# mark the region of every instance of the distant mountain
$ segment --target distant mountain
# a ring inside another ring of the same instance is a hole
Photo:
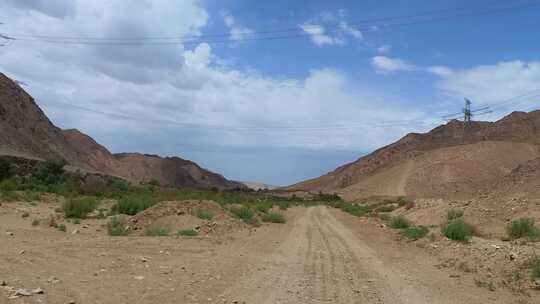
[[[264,189],[271,190],[277,188],[277,186],[275,186],[258,182],[241,182],[249,188],[255,190],[255,191],[260,190],[266,190]]]
[[[467,130],[461,121],[453,120],[424,134],[411,133],[394,143],[377,150],[370,154],[320,177],[302,182],[286,188],[292,190],[335,192],[346,198],[354,200],[363,197],[378,195],[433,197],[470,197],[485,192],[520,165],[526,163],[539,157],[540,131],[540,111],[534,111],[529,113],[515,112],[496,122],[474,122]]]
[[[84,170],[99,172],[110,175],[121,177],[133,182],[145,182],[156,180],[165,185],[211,188],[211,187],[224,188],[245,188],[243,184],[226,179],[222,176],[204,169],[193,162],[176,157],[168,157],[164,158],[154,155],[147,155],[135,153],[112,154],[104,147],[87,135],[75,129],[62,130],[57,127],[49,120],[30,95],[26,92],[16,83],[0,72],[0,154],[31,158],[46,159],[54,157],[61,157],[67,160],[70,165]]]

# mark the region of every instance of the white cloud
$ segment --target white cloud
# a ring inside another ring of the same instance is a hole
[[[225,24],[229,29],[230,37],[231,40],[239,40],[254,37],[255,31],[246,27],[243,27],[239,25],[234,17],[227,11],[222,11],[221,14],[223,18],[223,20]]]
[[[203,43],[191,49],[180,45],[150,46],[93,46],[34,44],[20,41],[7,48],[0,48],[0,69],[9,75],[28,84],[27,88],[56,123],[63,127],[76,127],[88,133],[114,150],[123,149],[118,142],[135,141],[143,152],[160,152],[160,147],[144,145],[147,137],[170,147],[174,143],[195,145],[295,147],[326,149],[357,149],[363,151],[374,148],[398,137],[411,127],[402,125],[376,126],[381,121],[401,121],[405,115],[409,119],[421,119],[424,115],[421,111],[399,105],[399,100],[388,101],[384,93],[367,85],[351,81],[346,74],[338,70],[321,68],[310,71],[305,78],[272,77],[260,71],[239,69],[233,65],[220,65],[228,60],[214,54],[210,45]],[[43,14],[29,14],[27,9],[0,3],[0,7],[9,17],[6,23],[29,34],[45,34],[61,36],[80,36],[99,35],[106,38],[121,37],[170,36],[190,36],[200,33],[208,21],[208,13],[194,1],[161,0],[149,7],[142,1],[77,0],[75,15],[64,20]],[[422,125],[414,124],[413,129],[423,129]],[[234,20],[227,18],[226,22],[234,26]],[[80,107],[91,110],[80,112]]]
[[[395,58],[391,58],[383,56],[376,56],[372,58],[371,63],[377,73],[391,73],[401,71],[410,71],[418,69],[416,66],[405,61],[401,59]]]
[[[540,62],[508,61],[489,65],[483,65],[465,69],[454,70],[444,67],[430,68],[430,71],[441,77],[436,86],[448,96],[458,99],[465,97],[469,98],[478,105],[493,105],[498,104],[502,101],[528,93],[534,90],[539,90],[534,97],[515,100],[522,101],[519,109],[528,109],[537,108],[540,104],[540,68]],[[509,110],[516,109],[514,104],[509,104],[507,109],[501,110]]]
[[[346,18],[346,14],[344,10],[339,10],[337,14],[330,12],[324,12],[311,20],[299,25],[299,26],[304,32],[310,36],[310,40],[317,46],[334,45],[340,46],[345,45],[347,37],[352,37],[358,40],[363,40],[363,34],[358,28],[347,23]]]
[[[451,68],[444,66],[432,66],[425,69],[429,72],[438,76],[444,77],[449,76],[453,73],[453,70]]]

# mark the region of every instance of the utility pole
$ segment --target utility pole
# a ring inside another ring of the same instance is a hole
[[[464,120],[464,128],[467,129],[470,127],[472,119],[471,104],[473,103],[467,98],[465,98],[465,107],[463,108]]]

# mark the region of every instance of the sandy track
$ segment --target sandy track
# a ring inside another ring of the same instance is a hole
[[[406,303],[484,303],[489,299],[490,303],[511,303],[507,294],[496,296],[492,293],[488,295],[486,291],[475,287],[469,282],[463,285],[444,272],[435,268],[432,259],[422,255],[421,251],[404,252],[399,267],[394,267],[395,257],[384,250],[396,250],[384,244],[376,251],[359,238],[349,227],[334,215],[334,211],[323,207],[307,208],[305,213],[296,220],[292,229],[278,249],[262,260],[257,272],[244,276],[231,288],[225,292],[227,298],[253,303]],[[418,263],[418,259],[425,260],[426,264]]]
[[[436,268],[437,260],[423,249],[410,244],[395,241],[392,233],[377,227],[365,219],[360,219],[330,208],[320,207],[290,209],[287,213],[288,224],[282,225],[265,225],[258,229],[215,238],[188,239],[137,237],[114,238],[106,236],[99,222],[85,221],[90,227],[75,235],[63,233],[43,226],[32,227],[28,221],[21,218],[16,206],[0,206],[0,230],[14,231],[14,236],[0,235],[0,279],[17,288],[44,288],[45,295],[9,300],[0,289],[0,303],[16,304],[29,303],[67,303],[73,300],[77,303],[141,303],[284,303],[518,303],[516,298],[502,289],[492,292],[475,286],[471,275],[460,274],[458,279],[450,270]],[[48,283],[49,276],[56,276],[61,282],[54,284]],[[68,225],[68,231],[80,226]],[[148,262],[142,262],[141,257],[147,258]]]

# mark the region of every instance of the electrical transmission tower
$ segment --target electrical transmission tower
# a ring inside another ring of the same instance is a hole
[[[463,108],[464,120],[464,125],[465,129],[468,129],[470,127],[472,119],[471,104],[473,103],[467,98],[465,98],[465,107]]]

